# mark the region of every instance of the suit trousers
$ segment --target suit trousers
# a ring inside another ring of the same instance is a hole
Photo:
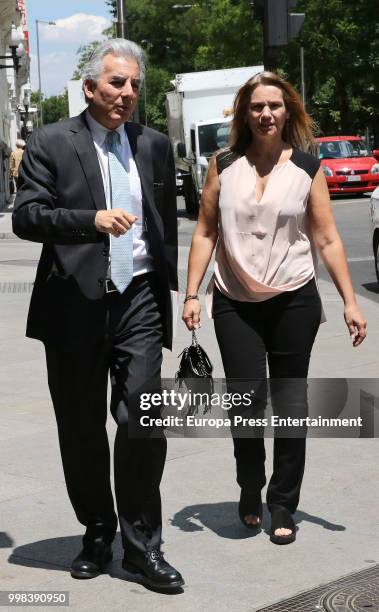
[[[285,292],[263,302],[241,302],[229,299],[216,288],[213,295],[213,313],[215,329],[229,390],[243,392],[253,387],[255,391],[255,413],[251,416],[261,417],[265,410],[267,389],[266,358],[268,363],[273,411],[281,416],[305,416],[307,408],[306,391],[306,380],[311,351],[321,318],[321,303],[315,280],[313,279],[296,291]],[[302,437],[274,437],[273,473],[267,489],[267,505],[271,512],[277,505],[295,513],[299,501],[300,491],[304,471],[306,442],[304,432]],[[238,485],[254,494],[258,494],[266,483],[264,438],[262,434],[240,437],[232,430]]]
[[[106,333],[99,343],[70,352],[50,344],[45,345],[49,385],[57,422],[60,447],[67,490],[78,520],[86,527],[84,543],[98,537],[110,543],[114,538],[117,527],[117,516],[115,512],[110,477],[110,452],[106,428],[108,375],[110,374],[111,390],[110,411],[117,424],[114,452],[114,468],[115,492],[122,539],[125,553],[161,547],[161,511],[160,486],[166,455],[166,441],[163,430],[139,437],[139,392],[159,392],[162,356],[162,320],[159,289],[156,274],[152,272],[135,277],[122,295],[117,292],[104,294],[106,314]]]

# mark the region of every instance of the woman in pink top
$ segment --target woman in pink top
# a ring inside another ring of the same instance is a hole
[[[229,391],[253,391],[253,417],[262,416],[266,400],[266,357],[268,363],[273,411],[281,416],[303,416],[306,412],[306,380],[312,346],[323,314],[316,281],[316,246],[344,302],[344,317],[354,346],[358,346],[366,336],[366,323],[356,303],[343,246],[334,222],[325,178],[317,159],[305,151],[315,148],[312,131],[312,121],[305,111],[300,98],[291,85],[274,73],[264,72],[252,78],[239,90],[235,101],[230,146],[212,157],[203,194],[199,217],[191,245],[186,296],[182,318],[190,331],[200,325],[200,308],[197,293],[216,245],[214,274],[207,291],[207,306],[212,313]],[[274,437],[274,470],[267,489],[267,506],[271,514],[271,542],[285,544],[295,541],[295,527],[292,516],[298,505],[305,460],[305,437],[290,437],[285,433],[285,437]],[[241,488],[239,515],[246,528],[259,528],[262,517],[261,491],[266,482],[264,439],[253,429],[248,438],[232,430],[238,482]]]

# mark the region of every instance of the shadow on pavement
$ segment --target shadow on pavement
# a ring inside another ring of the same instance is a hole
[[[176,513],[171,521],[172,526],[177,527],[183,531],[189,532],[203,531],[206,527],[221,537],[231,539],[242,539],[254,537],[260,532],[251,531],[247,530],[241,523],[238,516],[238,504],[234,502],[221,502],[213,504],[199,504],[185,507],[180,511]],[[297,525],[303,521],[309,522],[320,526],[331,531],[342,531],[347,530],[345,526],[327,521],[327,520],[307,513],[300,510],[294,515],[294,520]],[[262,524],[262,528],[267,532],[270,527],[270,522],[269,513],[264,503],[264,512]]]
[[[177,212],[177,217],[180,218],[186,218],[190,220],[197,220],[197,215],[192,215],[188,213],[187,212],[185,209],[178,209]]]
[[[198,504],[185,507],[174,515],[170,522],[174,526],[185,532],[194,532],[203,531],[206,527],[222,538],[238,540],[255,537],[259,532],[248,530],[243,526],[238,517],[238,504],[234,502],[220,502],[211,504]],[[72,561],[80,551],[82,547],[82,536],[77,535],[41,540],[15,547],[8,558],[8,563],[20,566],[68,571]],[[332,531],[345,531],[346,527],[300,510],[294,516],[296,525],[304,521],[318,525],[325,529]],[[113,577],[124,577],[119,561],[123,558],[123,550],[120,533],[117,533],[113,546],[113,562],[106,571]],[[0,548],[11,548],[13,544],[12,538],[6,532],[0,532]],[[265,503],[262,527],[267,534],[270,527],[270,519]]]
[[[60,570],[68,573],[72,561],[80,551],[82,547],[82,536],[69,536],[58,538],[46,539],[16,547],[8,558],[10,564],[47,570]],[[133,580],[122,568],[121,560],[124,557],[120,533],[117,533],[112,547],[113,553],[113,561],[107,565],[102,573],[107,574],[112,578],[122,579],[131,584],[131,591],[141,595],[150,591],[148,587],[144,589],[133,589],[134,584],[139,585],[138,579]],[[173,595],[183,593],[183,589],[178,589],[172,592],[164,591],[165,596],[168,594]],[[0,540],[0,544],[4,541],[12,542],[11,538],[4,533],[0,533],[0,537],[5,535],[6,539]]]
[[[55,569],[65,571],[69,569],[72,561],[78,554],[82,547],[82,536],[69,536],[47,539],[29,543],[21,546],[15,547],[8,559],[9,564],[46,569]],[[118,533],[113,544],[113,551],[114,559],[122,559],[123,552],[120,534]]]
[[[342,193],[334,194],[329,194],[332,201],[336,201],[340,200],[349,199],[353,200],[358,199],[368,199],[372,196],[371,195],[372,192],[346,192]]]
[[[12,548],[14,544],[14,540],[5,532],[0,532],[0,548]]]
[[[372,282],[370,283],[363,283],[362,286],[364,288],[368,291],[374,293],[379,294],[379,283],[377,282]]]
[[[220,502],[212,504],[198,504],[185,507],[174,515],[170,522],[172,526],[177,527],[183,531],[188,532],[204,531],[205,527],[211,530],[217,535],[224,538],[233,539],[242,539],[254,537],[258,532],[248,530],[243,526],[238,517],[238,504],[235,502]]]
[[[307,513],[299,509],[294,516],[294,520],[297,525],[303,521],[312,523],[320,526],[330,531],[345,531],[346,527],[343,525],[330,522],[325,519]]]

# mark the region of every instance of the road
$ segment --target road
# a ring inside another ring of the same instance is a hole
[[[345,247],[348,259],[354,287],[356,293],[376,302],[379,303],[379,286],[376,279],[372,247],[371,228],[369,213],[370,197],[365,198],[345,199],[340,200],[336,199],[332,200],[334,214],[337,226]],[[320,277],[328,280],[329,276],[324,267],[320,265]]]

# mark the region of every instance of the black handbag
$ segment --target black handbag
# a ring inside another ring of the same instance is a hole
[[[177,357],[181,357],[180,365],[175,377],[175,382],[179,384],[179,388],[185,385],[190,392],[195,393],[212,395],[214,391],[214,382],[212,376],[213,366],[207,354],[198,342],[194,329],[192,332],[192,341],[191,345],[185,348]],[[198,410],[199,406],[204,406],[204,414],[211,409],[210,398],[209,396],[209,403],[204,405],[191,402],[190,407],[187,414],[195,414]]]

